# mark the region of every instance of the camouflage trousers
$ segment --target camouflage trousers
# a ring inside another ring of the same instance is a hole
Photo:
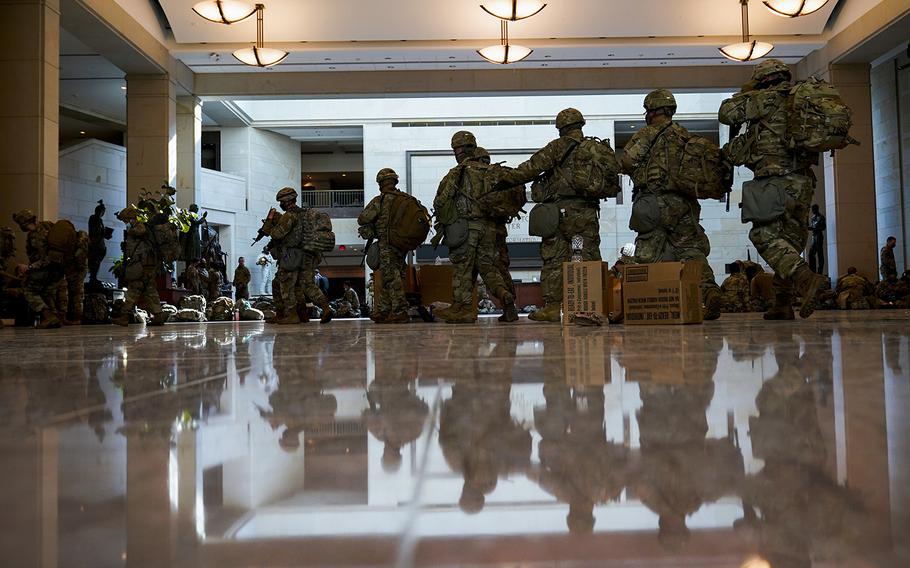
[[[710,291],[721,292],[707,258],[710,253],[710,243],[699,221],[700,208],[698,203],[674,194],[659,194],[658,199],[661,209],[660,226],[655,230],[637,235],[635,243],[635,263],[652,263],[672,261],[686,261],[700,263],[702,276],[700,286],[703,298]]]
[[[771,222],[754,225],[748,236],[759,253],[772,269],[785,280],[790,280],[800,266],[808,265],[801,255],[807,244],[809,233],[808,225],[811,205],[814,195],[815,181],[813,177],[797,174],[790,174],[781,178],[785,181],[786,192],[792,200],[792,205],[784,215]],[[776,285],[780,280],[775,280]]]
[[[541,255],[543,262],[540,278],[542,293],[545,304],[561,304],[563,296],[563,263],[571,261],[573,249],[573,239],[577,234],[582,240],[581,256],[583,261],[598,261],[602,260],[600,248],[599,206],[578,202],[559,202],[562,213],[556,235],[542,240],[541,247]]]
[[[39,314],[46,309],[58,312],[58,290],[64,281],[63,272],[59,266],[50,266],[27,274],[23,289],[23,295],[30,309]]]
[[[408,305],[405,294],[404,285],[406,274],[405,255],[393,246],[386,244],[379,244],[380,267],[382,288],[374,291],[376,302],[376,314],[385,316],[399,314],[407,311]]]
[[[306,252],[301,269],[292,271],[279,266],[273,285],[273,295],[281,300],[275,304],[286,310],[293,310],[304,307],[308,300],[321,307],[327,305],[328,301],[322,291],[315,283],[315,272],[322,260],[321,255]]]
[[[454,266],[453,289],[453,303],[472,307],[472,294],[477,275],[481,276],[488,289],[498,298],[505,303],[514,302],[514,296],[509,290],[497,265],[496,234],[496,225],[491,220],[470,220],[468,238],[465,243],[456,249],[450,251],[450,258]]]
[[[157,266],[143,266],[142,277],[134,280],[129,280],[125,282],[127,289],[123,309],[123,313],[130,314],[138,303],[148,309],[150,314],[157,314],[161,312],[161,306],[156,284]]]
[[[496,243],[496,265],[503,278],[507,288],[512,295],[515,296],[515,289],[510,270],[510,266],[511,262],[507,244],[508,229],[506,224],[497,222],[495,231]]]
[[[64,279],[58,288],[58,303],[57,308],[59,313],[63,314],[68,319],[78,321],[82,320],[84,297],[84,284],[87,273],[86,269],[67,272]]]

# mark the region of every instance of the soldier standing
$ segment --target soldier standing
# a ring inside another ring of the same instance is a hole
[[[306,310],[307,297],[322,309],[321,323],[329,323],[335,314],[326,297],[316,284],[315,279],[316,266],[321,262],[321,255],[303,250],[304,230],[304,211],[295,203],[298,195],[294,188],[286,187],[277,192],[276,199],[284,213],[278,222],[270,231],[269,236],[281,247],[281,255],[278,261],[278,272],[275,279],[280,288],[279,292],[285,314],[275,322],[279,324],[298,324],[301,320],[301,312]]]
[[[664,261],[691,261],[701,265],[701,288],[705,320],[717,319],[721,312],[721,293],[707,259],[710,252],[710,242],[700,222],[701,207],[696,196],[685,195],[668,187],[671,164],[678,162],[690,135],[686,129],[672,120],[677,108],[675,97],[668,89],[658,89],[648,94],[644,101],[647,125],[638,131],[625,146],[621,162],[623,172],[631,176],[634,183],[634,202],[649,194],[654,195],[659,206],[659,221],[652,230],[639,229],[635,244],[635,263],[654,263]]]
[[[755,66],[750,83],[739,93],[724,101],[719,111],[720,122],[731,126],[731,133],[736,136],[723,148],[734,164],[747,166],[755,175],[755,180],[744,186],[744,205],[746,192],[751,191],[756,202],[769,195],[779,195],[777,202],[786,199],[793,205],[780,212],[758,204],[755,211],[744,212],[755,219],[749,237],[762,257],[774,271],[774,305],[763,315],[766,320],[794,320],[792,305],[794,290],[803,298],[799,316],[807,318],[814,312],[817,291],[822,282],[822,278],[813,272],[801,255],[807,245],[809,213],[816,182],[811,166],[818,163],[818,153],[791,146],[787,133],[790,116],[793,111],[788,103],[791,86],[791,72],[786,64],[776,59],[767,59]],[[743,124],[748,127],[740,134]]]
[[[810,269],[817,274],[824,274],[825,261],[824,244],[824,234],[826,230],[826,219],[820,212],[818,204],[813,204],[811,208],[812,213],[809,223],[809,229],[811,233],[810,246],[808,256]]]
[[[251,278],[251,274],[249,270],[245,265],[245,261],[244,257],[240,257],[238,261],[238,265],[235,269],[233,277],[233,284],[236,289],[235,300],[245,299],[249,299],[249,285]]]
[[[64,325],[81,325],[83,313],[85,279],[88,271],[88,259],[90,247],[89,235],[84,231],[77,231],[77,242],[74,256],[66,261],[64,272],[65,279],[61,282],[58,292],[58,316],[62,321]]]
[[[97,275],[101,264],[107,252],[105,240],[109,240],[112,236],[112,231],[105,226],[103,218],[106,210],[103,200],[99,200],[93,215],[89,217],[88,224],[88,236],[89,240],[88,253],[88,258],[89,280],[90,286],[95,287],[98,283]]]
[[[895,261],[894,250],[897,242],[895,236],[889,236],[886,241],[886,245],[881,249],[880,258],[880,271],[883,280],[887,280],[891,276],[897,277],[896,259]]]
[[[375,306],[370,318],[377,323],[408,323],[410,320],[404,286],[406,265],[404,253],[389,243],[389,225],[394,207],[397,201],[391,197],[402,192],[397,188],[399,177],[392,168],[383,168],[377,173],[376,180],[380,187],[380,195],[373,198],[358,218],[359,234],[363,239],[376,239],[375,246],[379,246],[379,256],[383,287],[376,293]]]
[[[35,213],[26,209],[13,215],[13,219],[23,232],[27,233],[26,251],[29,261],[29,265],[24,286],[24,296],[29,306],[40,318],[39,329],[60,327],[61,323],[56,314],[57,290],[63,278],[63,259],[52,254],[47,239],[48,234],[54,223],[47,221],[38,222]]]
[[[434,203],[434,209],[444,229],[451,261],[454,265],[453,290],[453,305],[449,308],[436,310],[438,316],[448,323],[473,323],[476,319],[476,306],[472,306],[472,296],[477,274],[481,276],[485,284],[503,303],[503,321],[517,321],[518,317],[514,296],[509,290],[497,266],[496,255],[496,224],[479,202],[485,191],[485,174],[490,167],[475,159],[477,144],[473,133],[460,131],[453,136],[451,145],[458,164],[448,172],[439,185]]]
[[[513,219],[502,217],[494,217],[495,225],[496,266],[501,274],[504,281],[509,292],[517,299],[514,283],[511,275],[510,268],[511,262],[507,243],[508,225]],[[487,165],[491,165],[491,158],[489,153],[484,147],[478,147],[475,152],[478,161]],[[498,320],[507,322],[505,313]]]
[[[573,240],[579,236],[582,240],[581,255],[583,261],[598,261],[602,259],[600,249],[599,200],[575,195],[564,176],[552,176],[551,182],[554,186],[551,191],[560,210],[559,226],[554,235],[543,239],[541,246],[543,265],[540,278],[545,306],[528,316],[530,320],[545,322],[560,322],[563,290],[563,263],[572,260]],[[506,170],[502,182],[514,185],[527,183],[555,170],[585,138],[582,129],[586,122],[582,114],[573,107],[560,111],[555,120],[560,137],[551,142],[513,170]]]
[[[117,213],[116,218],[127,224],[126,237],[124,243],[123,278],[127,288],[124,305],[120,314],[112,320],[115,325],[128,326],[130,318],[138,301],[143,300],[150,312],[153,318],[149,325],[164,325],[166,317],[162,311],[155,280],[162,262],[153,243],[152,227],[138,220],[139,211],[131,205]]]

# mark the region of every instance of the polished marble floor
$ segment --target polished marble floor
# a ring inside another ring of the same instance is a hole
[[[910,312],[823,313],[805,322],[764,324],[757,315],[731,316],[700,326],[569,328],[528,322],[503,326],[488,318],[473,326],[423,324],[383,327],[362,320],[277,328],[257,323],[191,324],[149,328],[84,327],[50,331],[0,329],[0,565],[12,567],[456,566],[551,567],[910,567]]]

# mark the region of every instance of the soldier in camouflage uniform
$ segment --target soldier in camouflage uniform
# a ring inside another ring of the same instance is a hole
[[[889,236],[886,241],[886,245],[881,249],[880,256],[880,273],[882,277],[882,280],[887,280],[891,276],[897,277],[897,271],[896,262],[894,254],[894,250],[897,242],[895,237]]]
[[[601,261],[600,251],[599,200],[567,195],[572,191],[553,191],[560,194],[556,200],[561,212],[557,233],[541,242],[543,265],[540,278],[545,306],[528,316],[530,320],[545,322],[559,322],[563,292],[563,263],[572,260],[573,238],[580,236],[582,240],[582,261]],[[561,163],[575,145],[584,139],[583,128],[585,120],[582,114],[574,108],[566,108],[557,115],[555,123],[560,135],[534,154],[531,158],[514,169],[505,171],[502,183],[512,185],[524,184],[552,171]],[[563,176],[553,176],[551,183],[555,185],[568,183]]]
[[[40,314],[39,328],[60,328],[61,323],[56,314],[57,290],[63,278],[63,258],[57,258],[49,248],[47,237],[53,223],[46,221],[38,222],[35,213],[26,209],[13,215],[13,219],[23,232],[27,233],[26,251],[29,261],[29,265],[24,286],[24,296],[29,306],[36,314]]]
[[[390,198],[385,200],[385,196],[393,196],[402,192],[396,187],[400,177],[392,168],[383,168],[377,173],[376,180],[380,188],[380,195],[373,198],[358,217],[359,235],[365,239],[375,239],[374,246],[378,246],[383,287],[375,295],[375,307],[371,317],[374,322],[382,324],[391,323],[408,323],[410,320],[404,288],[406,265],[405,254],[389,243],[389,225],[396,199]]]
[[[152,316],[149,325],[164,325],[167,316],[162,312],[160,300],[156,286],[156,278],[161,268],[162,263],[153,241],[152,228],[138,219],[139,211],[131,205],[117,213],[116,218],[127,224],[126,237],[124,243],[123,278],[127,288],[124,304],[120,314],[112,320],[115,325],[128,326],[130,317],[139,301],[143,301]]]
[[[875,287],[869,280],[858,274],[856,267],[849,267],[846,275],[842,276],[837,282],[834,291],[837,299],[836,302],[838,307],[843,310],[862,310],[877,307],[878,302],[875,293]]]
[[[721,303],[721,310],[725,313],[745,313],[751,311],[750,284],[747,276],[742,270],[742,263],[738,261],[731,265],[731,272],[727,279],[721,285],[722,298]]]
[[[496,265],[502,276],[507,288],[512,295],[516,297],[514,282],[511,275],[510,268],[511,262],[507,245],[508,225],[512,219],[504,218],[496,218],[496,228],[495,233],[497,257],[496,258]],[[491,158],[489,153],[484,147],[478,147],[475,151],[476,159],[480,162],[487,165],[491,164]],[[504,321],[505,315],[500,317],[500,321]]]
[[[437,213],[443,210],[455,210],[457,218],[467,223],[467,236],[465,242],[454,248],[450,246],[450,258],[454,265],[453,290],[453,305],[449,308],[436,310],[436,314],[448,323],[473,323],[476,319],[476,306],[471,305],[474,286],[478,273],[489,290],[499,298],[503,305],[504,311],[501,321],[513,322],[518,319],[514,296],[510,291],[497,265],[496,234],[496,222],[479,203],[485,189],[484,177],[489,167],[475,158],[476,140],[471,132],[461,131],[452,136],[452,146],[458,165],[450,170],[440,183],[434,202],[434,209]]]
[[[62,321],[64,325],[81,325],[83,313],[84,293],[84,284],[88,271],[88,260],[90,244],[88,233],[84,231],[77,231],[78,240],[73,258],[69,259],[65,266],[64,271],[65,278],[58,290],[58,316]]]
[[[660,210],[660,223],[654,230],[637,234],[635,245],[635,263],[653,263],[665,261],[687,261],[699,263],[702,268],[701,288],[705,320],[717,319],[721,312],[721,293],[707,258],[710,253],[710,242],[700,222],[701,207],[697,198],[668,189],[668,173],[670,166],[683,151],[683,144],[690,136],[685,128],[672,120],[677,108],[675,97],[667,89],[658,89],[648,94],[644,101],[647,126],[639,130],[624,147],[621,163],[623,172],[631,176],[634,183],[635,200],[650,193],[656,195]]]
[[[296,324],[301,322],[301,311],[305,311],[307,297],[322,309],[321,323],[329,323],[334,316],[334,311],[329,305],[328,300],[315,282],[315,269],[322,260],[320,255],[302,249],[304,234],[303,219],[304,211],[296,204],[297,192],[293,188],[285,187],[276,194],[276,199],[284,213],[269,233],[273,243],[277,243],[282,251],[278,261],[278,272],[274,281],[279,285],[279,293],[284,313],[282,317],[275,321],[279,324]]]
[[[784,213],[771,221],[753,223],[749,236],[759,253],[774,271],[775,305],[764,314],[765,320],[791,320],[795,318],[792,307],[794,291],[802,297],[800,316],[807,319],[815,309],[816,293],[822,282],[822,278],[813,273],[802,255],[808,240],[809,215],[816,182],[811,166],[818,163],[818,154],[798,148],[792,148],[787,133],[791,110],[788,103],[791,86],[791,73],[787,65],[777,59],[767,59],[756,65],[750,82],[737,94],[723,102],[719,112],[719,121],[731,126],[732,140],[723,148],[734,164],[747,166],[755,175],[755,183],[761,184],[763,192],[781,189],[791,202]],[[740,133],[743,124],[747,128]]]

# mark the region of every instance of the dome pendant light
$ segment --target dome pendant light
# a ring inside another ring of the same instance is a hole
[[[764,5],[774,14],[783,17],[794,18],[811,14],[819,10],[827,4],[829,0],[763,0]]]
[[[521,20],[536,15],[548,5],[540,0],[489,0],[485,3],[479,6],[489,14],[502,20],[515,21]]]
[[[228,25],[244,20],[253,15],[256,11],[256,7],[239,0],[205,0],[194,5],[193,10],[201,17],[212,22]]]
[[[742,42],[728,45],[718,49],[727,59],[742,62],[758,59],[765,56],[773,50],[773,44],[749,39],[748,10],[748,0],[740,0],[742,11]]]
[[[519,45],[510,45],[508,35],[508,20],[501,20],[501,43],[498,45],[494,45],[486,47],[477,51],[479,55],[491,63],[504,65],[518,62],[528,57],[533,51],[533,49]]]
[[[264,5],[256,4],[257,26],[257,36],[256,43],[253,47],[239,49],[233,52],[233,56],[244,64],[259,67],[270,67],[279,63],[288,56],[288,52],[277,49],[264,47],[264,28],[263,15]]]

